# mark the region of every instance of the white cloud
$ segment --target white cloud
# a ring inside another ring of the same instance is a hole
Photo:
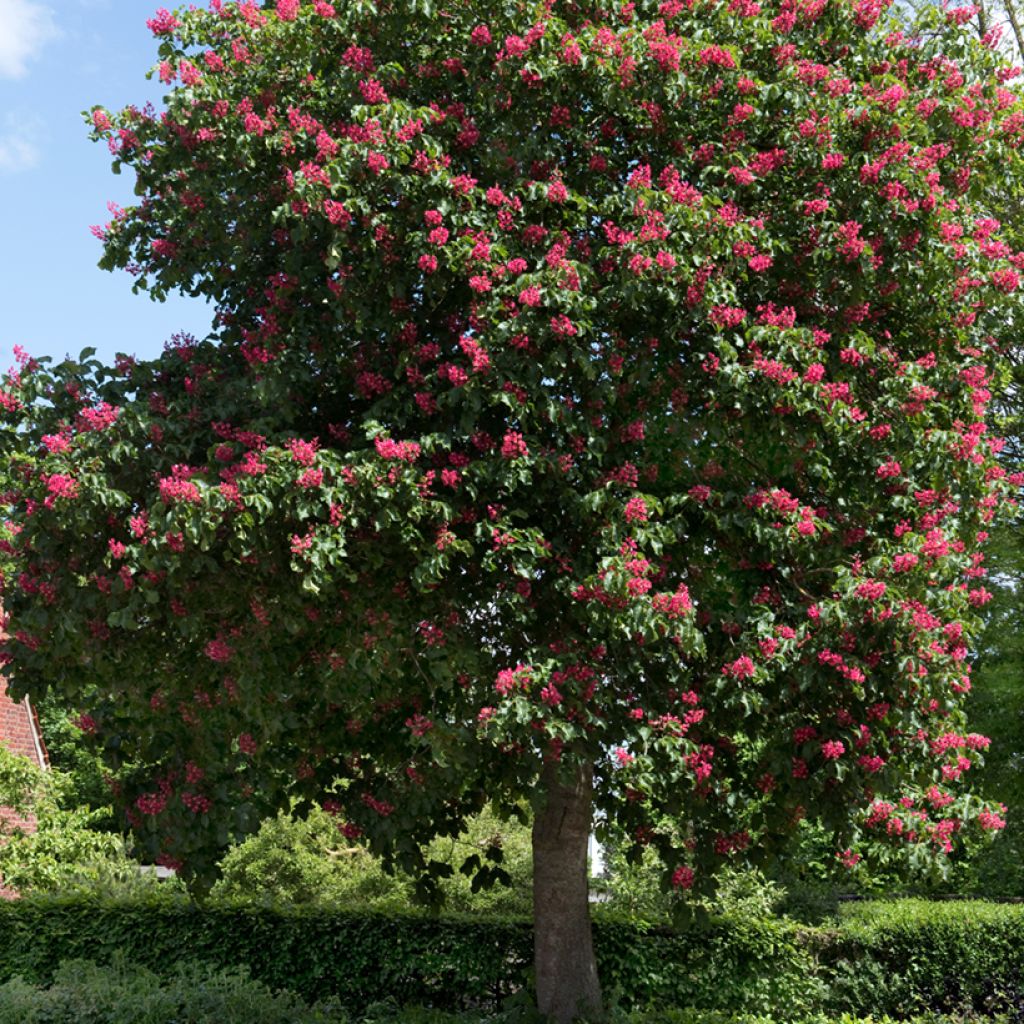
[[[0,120],[0,173],[15,173],[31,169],[38,163],[41,156],[41,150],[38,142],[41,128],[39,121],[32,118],[19,117],[13,114],[8,114]]]
[[[57,27],[51,10],[34,0],[0,0],[0,78],[18,78],[26,73],[28,63],[46,43],[57,35]]]

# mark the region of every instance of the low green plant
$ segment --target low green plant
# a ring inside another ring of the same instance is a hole
[[[0,1024],[189,1024],[344,1024],[345,1018],[338,1006],[310,1007],[291,992],[275,993],[240,969],[218,970],[187,963],[178,965],[169,976],[161,978],[153,972],[119,958],[106,966],[79,960],[62,963],[45,989],[16,978],[0,986]]]

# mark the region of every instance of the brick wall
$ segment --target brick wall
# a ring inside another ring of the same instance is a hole
[[[41,767],[45,767],[45,755],[34,713],[26,701],[14,702],[7,693],[5,681],[0,676],[0,741],[4,742],[11,750],[28,758]]]
[[[47,767],[48,761],[37,716],[27,700],[16,702],[8,695],[6,681],[0,675],[0,740],[15,752],[30,759],[34,763],[43,768]],[[0,807],[0,815],[5,825],[16,825],[28,831],[35,829],[35,820],[20,818],[8,808]],[[6,639],[7,618],[0,605],[0,639]],[[0,899],[9,899],[17,895],[3,886],[3,882],[0,878]]]
[[[28,758],[41,767],[46,767],[46,754],[35,714],[27,701],[16,702],[8,695],[5,681],[0,676],[0,740],[15,752]],[[31,818],[25,819],[16,815],[8,808],[0,807],[0,819],[6,827],[20,827],[27,831],[33,830],[36,824]],[[12,899],[17,894],[4,887],[0,878],[0,899]]]

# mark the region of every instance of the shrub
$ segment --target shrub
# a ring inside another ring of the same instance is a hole
[[[53,891],[69,887],[120,884],[139,885],[137,864],[128,857],[121,837],[101,830],[109,812],[76,805],[71,778],[60,771],[44,771],[0,744],[0,806],[10,807],[22,815],[32,815],[37,829],[27,832],[0,819],[0,874],[6,886],[21,892]]]
[[[307,819],[295,818],[283,813],[263,822],[258,833],[231,849],[222,862],[223,875],[215,890],[215,895],[231,900],[299,904],[326,903],[354,903],[380,910],[396,909],[407,903],[410,897],[409,887],[402,878],[385,874],[379,862],[362,847],[352,846],[342,838],[329,815],[315,808]]]
[[[310,1001],[333,996],[349,1007],[361,1008],[387,994],[397,1001],[455,1009],[498,1005],[505,996],[528,989],[533,937],[529,924],[520,919],[389,914],[314,906],[291,908],[213,902],[203,910],[170,894],[131,900],[38,896],[0,907],[0,981],[19,975],[33,982],[48,983],[60,961],[88,957],[107,962],[120,950],[133,962],[159,972],[187,955],[220,968],[242,965],[271,989],[290,988]],[[797,944],[797,934],[787,923],[753,920],[718,922],[707,930],[677,933],[599,919],[595,928],[597,955],[608,988],[625,1008],[653,1005],[692,1006],[764,1013],[781,1004],[805,1011],[812,1009],[819,996],[812,958]]]
[[[796,1015],[807,1014],[819,1005],[825,993],[813,958],[800,943],[800,932],[787,922],[769,919],[726,917],[715,920],[709,927],[676,932],[669,929],[646,929],[600,922],[594,927],[599,969],[607,990],[625,1007],[691,1007],[697,1009],[749,1013],[770,1013],[783,1006]]]
[[[191,964],[178,965],[170,977],[160,978],[151,971],[119,959],[107,966],[83,961],[68,961],[58,968],[49,987],[41,989],[18,978],[0,986],[0,1024],[202,1024],[332,1024],[343,1020],[339,1008],[310,1008],[291,993],[274,993],[238,969],[217,971]]]
[[[221,863],[222,877],[214,892],[219,898],[267,903],[324,904],[385,912],[407,908],[414,897],[414,879],[401,873],[386,874],[380,861],[363,847],[343,839],[333,818],[315,807],[305,819],[282,814],[263,823],[258,833],[232,849]],[[429,845],[429,856],[437,862],[451,865],[453,875],[440,883],[448,910],[460,913],[529,914],[532,870],[529,827],[503,820],[489,808],[468,821],[466,830],[454,838],[438,838]],[[471,879],[456,869],[473,852],[481,856],[497,847],[502,851],[502,865],[512,879],[509,886],[498,884],[485,891],[473,891]]]
[[[503,996],[524,985],[532,948],[529,926],[521,921],[433,918],[417,913],[380,914],[316,906],[288,908],[219,902],[202,909],[172,894],[158,893],[134,900],[104,899],[97,896],[37,896],[0,906],[0,982],[18,975],[33,983],[48,983],[60,961],[87,958],[107,963],[120,951],[132,962],[161,973],[185,955],[218,968],[245,965],[253,977],[274,990],[289,988],[311,1002],[335,995],[349,1007],[363,1007],[388,994],[397,1001],[454,1008],[496,1004]]]
[[[911,899],[848,905],[843,909],[838,930],[819,954],[831,978],[830,1006],[837,1010],[906,1016],[921,1012],[998,1014],[1009,1013],[1019,1020],[1024,1006],[1024,907],[975,901],[937,902]]]
[[[107,966],[84,961],[69,961],[59,966],[49,987],[33,985],[19,978],[0,985],[0,1024],[225,1024],[534,1024],[540,1020],[523,1005],[510,1005],[502,1011],[453,1014],[436,1008],[398,1005],[393,999],[377,1002],[350,1013],[334,1002],[309,1006],[291,992],[273,992],[241,971],[214,970],[194,964],[179,964],[169,976],[161,978],[147,969],[127,964],[123,958]],[[608,1024],[776,1024],[795,1020],[781,1009],[774,1014],[738,1014],[689,1008],[672,1008],[629,1012],[618,1008],[612,1012]],[[836,1016],[812,1015],[800,1018],[800,1024],[892,1024],[888,1018],[862,1020],[844,1014]],[[917,1024],[943,1024],[943,1018],[927,1017]]]
[[[0,906],[0,983],[20,975],[29,984],[50,984],[61,962],[86,958],[109,963],[120,953],[133,963],[163,976],[186,954],[214,971],[241,967],[271,991],[290,990],[309,1003],[331,998],[363,1020],[373,1003],[379,1016],[408,1004],[441,1010],[495,1011],[508,997],[529,992],[532,934],[523,919],[365,912],[314,905],[292,908],[214,901],[202,909],[169,892],[133,899],[36,896]],[[799,928],[783,920],[736,915],[719,918],[703,929],[645,928],[599,915],[595,925],[596,953],[608,993],[624,1013],[651,1009],[653,1023],[664,1008],[800,1019],[819,1013],[911,1017],[916,1014],[1007,1015],[1019,1021],[1024,999],[1024,908],[976,903],[940,904],[904,901],[853,905],[831,928]]]

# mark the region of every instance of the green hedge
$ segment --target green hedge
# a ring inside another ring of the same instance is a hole
[[[0,985],[0,1024],[527,1024],[534,1016],[516,1007],[496,1014],[475,1012],[455,1015],[423,1007],[399,1007],[387,1001],[350,1013],[335,1003],[310,1006],[292,993],[273,993],[241,972],[180,965],[166,978],[120,960],[109,967],[73,960],[60,966],[50,986],[37,986],[15,979]],[[629,1013],[616,1009],[607,1024],[776,1024],[792,1022],[788,1015],[737,1015],[691,1009],[672,1009]],[[885,1019],[858,1020],[843,1014],[837,1017],[811,1016],[801,1024],[889,1024]],[[938,1018],[928,1018],[919,1024],[946,1024]]]
[[[160,972],[187,957],[223,968],[244,964],[254,978],[274,989],[291,989],[310,1002],[332,996],[353,1008],[388,997],[396,1001],[454,1009],[497,1006],[506,996],[529,987],[533,935],[527,922],[468,918],[385,915],[316,908],[290,909],[218,905],[201,910],[182,900],[162,898],[109,902],[98,898],[38,896],[0,905],[0,982],[19,975],[31,982],[48,982],[61,961],[86,958],[106,963],[119,951],[134,963]],[[631,926],[600,922],[595,929],[597,956],[606,991],[624,1006],[668,1005],[767,1013],[780,1004],[809,1010],[817,1002],[812,959],[797,943],[794,929],[777,921],[752,921],[739,925],[720,924],[690,936],[654,931],[643,933]]]
[[[81,897],[32,897],[0,905],[0,983],[19,976],[31,984],[49,984],[62,961],[87,959],[105,964],[121,953],[129,962],[165,975],[180,962],[193,959],[218,969],[242,966],[271,990],[292,990],[309,1004],[330,998],[355,1011],[387,998],[395,1005],[413,1004],[450,1010],[493,1009],[509,994],[529,989],[532,937],[529,925],[521,921],[374,914],[323,908],[285,909],[215,904],[201,910],[185,901],[160,896],[127,902]],[[834,928],[807,929],[779,920],[725,919],[704,930],[673,932],[599,921],[594,929],[599,968],[608,998],[625,1010],[658,1006],[777,1016],[793,1019],[819,1013],[906,1017],[921,1013],[998,1014],[1024,1020],[1024,907],[976,903],[937,904],[918,900],[848,907]]]
[[[626,1007],[654,1005],[734,1012],[770,1014],[784,1006],[793,1015],[808,1013],[823,1003],[824,987],[813,956],[802,940],[801,930],[779,919],[720,920],[708,928],[677,933],[662,929],[640,931],[632,926],[598,922],[595,926],[595,944],[600,976],[605,990],[612,1000]]]
[[[97,898],[38,896],[0,905],[0,981],[19,976],[36,983],[48,983],[56,966],[64,960],[89,959],[104,963],[120,952],[131,962],[161,973],[186,958],[221,967],[245,965],[253,977],[274,989],[291,989],[310,1002],[334,995],[350,1006],[372,1004],[386,995],[400,1002],[450,1006],[491,1004],[522,984],[529,960],[531,937],[527,925],[324,910],[281,910],[243,906],[214,906],[202,910],[184,900],[157,898],[128,901],[108,901]]]
[[[821,944],[818,957],[830,978],[830,1006],[854,1012],[907,1016],[924,1011],[951,1013],[1006,1014],[1015,1020],[1024,1020],[1024,905],[988,903],[981,901],[936,902],[908,899],[889,902],[870,902],[848,905],[841,912],[839,927]]]

